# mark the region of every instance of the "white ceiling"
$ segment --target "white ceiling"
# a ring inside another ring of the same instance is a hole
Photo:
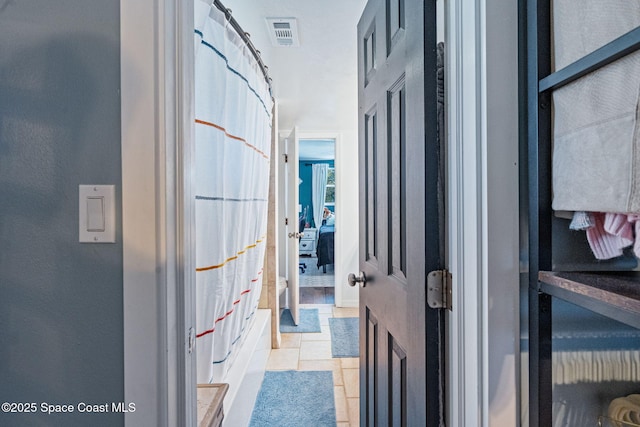
[[[251,35],[251,41],[261,53],[264,62],[269,68],[269,74],[272,79],[273,95],[279,106],[279,129],[288,130],[296,126],[302,131],[332,131],[357,128],[357,67],[356,26],[367,0],[222,0],[223,5],[232,10],[232,15],[245,31]],[[266,17],[296,17],[300,42],[300,47],[275,47],[271,43],[266,22]]]

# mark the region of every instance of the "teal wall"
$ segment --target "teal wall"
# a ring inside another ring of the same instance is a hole
[[[334,168],[334,160],[325,160],[319,161],[315,160],[313,161],[300,161],[299,166],[299,175],[303,182],[299,187],[299,202],[302,206],[303,211],[306,206],[308,206],[307,222],[313,225],[312,202],[312,168],[311,164],[321,164],[325,163]]]
[[[0,2],[0,402],[36,403],[36,413],[0,413],[0,426],[123,426],[125,417],[119,413],[90,414],[77,412],[77,403],[100,404],[124,401],[123,263],[122,258],[120,84],[120,0],[20,0]],[[113,184],[116,188],[116,244],[82,244],[78,242],[78,188],[79,184]],[[74,405],[75,412],[49,415],[41,411],[43,403]]]

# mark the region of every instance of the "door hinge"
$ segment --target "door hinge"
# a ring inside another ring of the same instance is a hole
[[[288,225],[288,218],[285,218],[285,225]]]
[[[432,308],[444,308],[452,311],[452,278],[451,273],[446,270],[436,270],[430,272],[427,277],[427,299],[428,305]]]
[[[288,163],[288,154],[284,154],[284,162],[287,163]]]

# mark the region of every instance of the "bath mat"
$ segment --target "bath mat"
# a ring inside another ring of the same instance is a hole
[[[329,318],[329,322],[332,346],[332,357],[336,358],[349,357],[359,357],[359,318]]]
[[[309,426],[322,427],[336,427],[336,411],[334,397],[333,375],[331,371],[266,371],[265,376],[254,407],[249,427],[292,427]]]
[[[300,320],[297,326],[294,325],[291,313],[289,309],[284,309],[281,315],[280,322],[280,333],[310,333],[321,332],[320,321],[319,322],[318,308],[315,309],[300,309]]]

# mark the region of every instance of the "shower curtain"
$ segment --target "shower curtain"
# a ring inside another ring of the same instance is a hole
[[[262,271],[265,248],[272,112],[272,100],[269,86],[257,62],[243,40],[228,22],[224,14],[208,2],[195,0],[195,150],[196,164],[195,177],[196,199],[196,325],[197,383],[210,383],[223,381],[252,322],[258,303],[262,282]]]
[[[326,190],[328,170],[328,164],[312,164],[312,193],[313,215],[315,227],[319,229],[322,223],[324,206],[326,194]]]

